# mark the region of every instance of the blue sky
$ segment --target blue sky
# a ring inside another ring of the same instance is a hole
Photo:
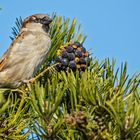
[[[88,37],[85,43],[85,48],[92,48],[93,56],[95,56],[100,60],[104,59],[109,57],[110,59],[115,58],[117,62],[117,66],[120,66],[121,62],[128,61],[128,72],[131,74],[135,72],[140,72],[140,54],[139,56],[140,48],[140,0],[43,0],[45,1],[33,0],[11,0],[13,1],[5,0],[0,0],[0,6],[2,9],[0,12],[0,57],[8,47],[11,42],[9,38],[11,34],[11,27],[14,26],[15,18],[20,16],[23,18],[35,13],[46,13],[50,14],[57,11],[57,14],[67,17],[72,18],[76,17],[78,22],[82,25],[82,30]]]

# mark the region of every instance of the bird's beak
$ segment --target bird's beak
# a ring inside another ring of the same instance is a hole
[[[45,20],[44,18],[43,24],[45,25],[49,25],[52,21],[52,19],[50,18],[46,18]]]
[[[49,24],[53,21],[52,20],[50,17],[48,20]]]

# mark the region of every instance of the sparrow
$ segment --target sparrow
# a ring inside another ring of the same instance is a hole
[[[51,45],[51,40],[48,33],[49,29],[49,25],[52,21],[52,19],[46,14],[35,14],[28,17],[24,20],[21,28],[19,33],[15,39],[13,41],[6,52],[4,54],[0,60],[0,88],[18,88],[23,82],[28,80],[32,78],[36,73],[37,71],[44,62],[50,49]]]

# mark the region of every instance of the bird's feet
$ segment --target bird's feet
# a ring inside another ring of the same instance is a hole
[[[23,83],[27,84],[31,84],[32,83],[35,81],[35,78],[32,78],[28,80],[23,80]]]
[[[23,83],[27,84],[28,87],[31,87],[30,84],[34,83],[37,79],[43,76],[46,72],[51,71],[55,71],[55,68],[54,67],[59,63],[57,63],[55,64],[51,66],[50,66],[44,70],[36,76],[35,77],[28,80],[23,80]]]

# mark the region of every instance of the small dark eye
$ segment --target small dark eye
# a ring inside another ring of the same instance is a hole
[[[43,20],[47,19],[46,18],[45,15],[42,19]]]

